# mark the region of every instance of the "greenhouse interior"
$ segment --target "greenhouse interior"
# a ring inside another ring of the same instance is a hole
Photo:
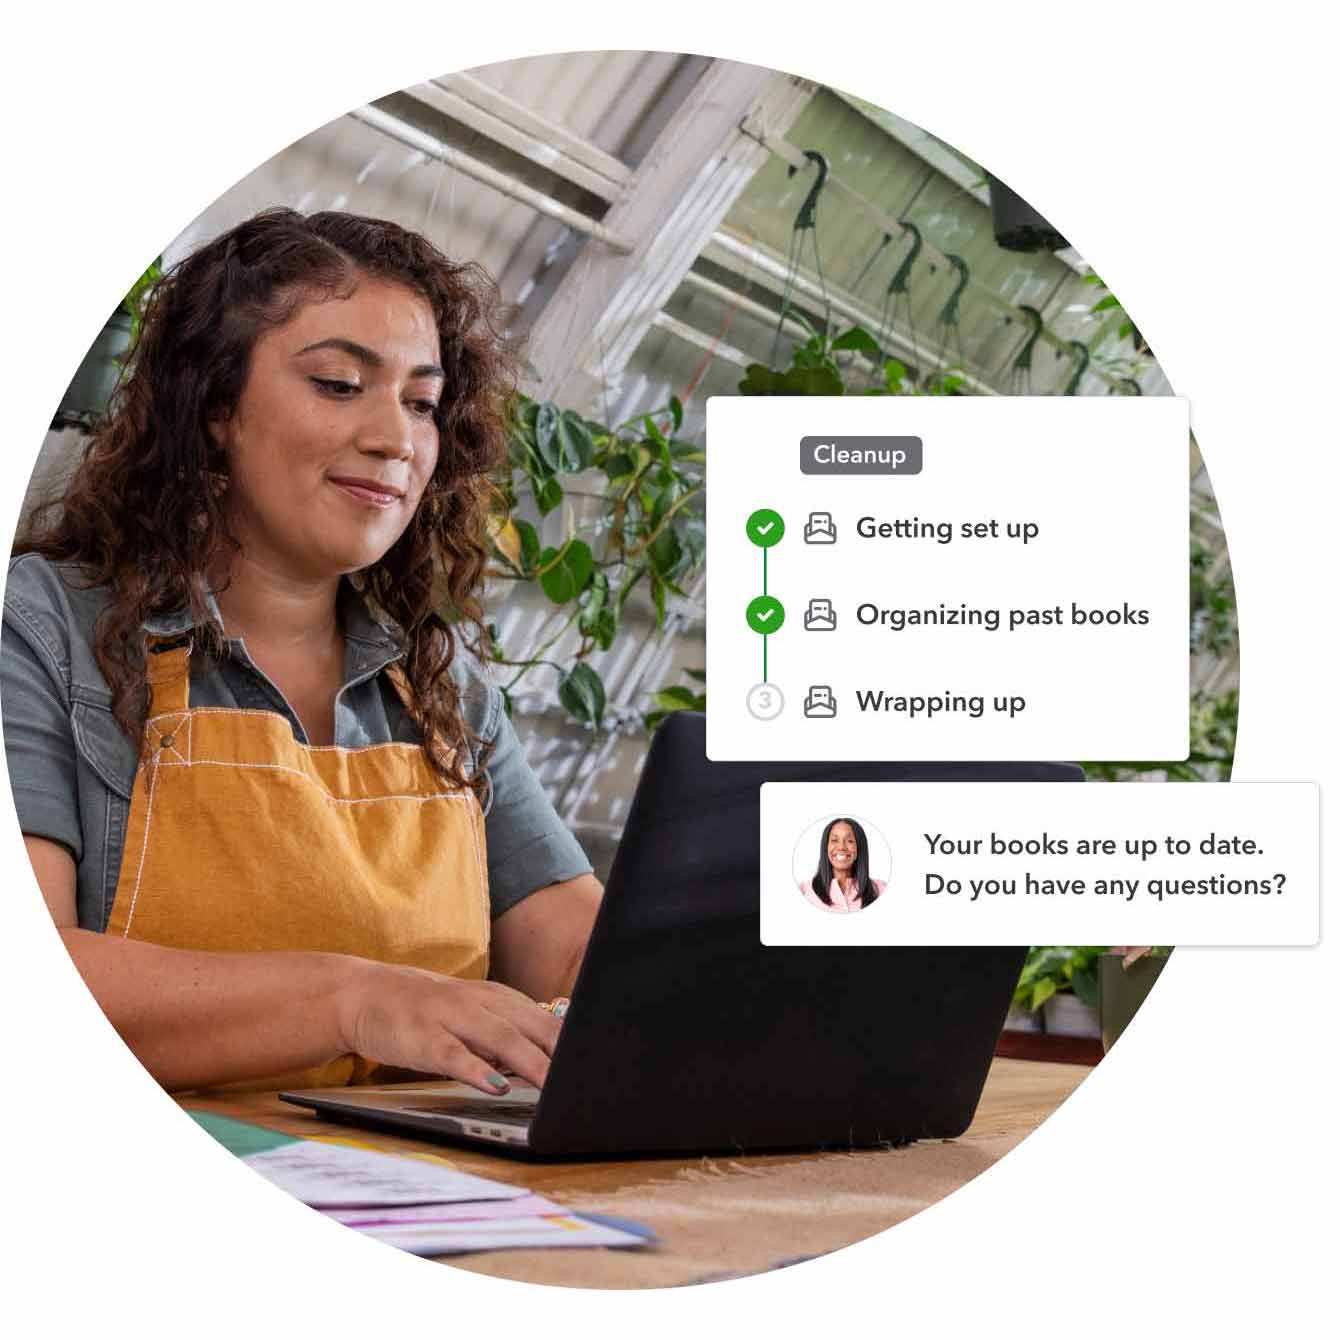
[[[609,869],[652,731],[667,714],[705,706],[704,420],[707,397],[740,395],[1167,396],[1174,392],[1134,321],[1078,251],[978,165],[927,131],[845,92],[751,65],[670,53],[597,52],[531,58],[438,77],[354,110],[287,147],[223,194],[163,249],[141,283],[256,211],[275,205],[383,216],[428,235],[450,258],[478,260],[500,284],[525,361],[508,477],[501,478],[486,596],[494,671],[533,769],[602,877]],[[1237,712],[1237,637],[1230,563],[1209,477],[1194,442],[1189,445],[1192,751],[1186,760],[1082,759],[1090,781],[1195,782],[1229,777]],[[1017,1029],[1066,1033],[1061,998],[1090,995],[1097,948],[1035,950],[1012,1015]],[[72,386],[41,451],[30,499],[59,491],[98,408]],[[133,292],[103,334],[102,355],[125,349],[136,299]],[[1003,218],[1011,200],[1024,223]]]

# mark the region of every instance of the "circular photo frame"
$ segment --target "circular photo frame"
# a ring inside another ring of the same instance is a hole
[[[893,873],[890,842],[875,822],[861,815],[829,814],[809,824],[798,837],[792,854],[792,874],[799,895],[806,898],[817,910],[833,913],[864,912],[886,893]],[[822,896],[826,885],[828,897]]]

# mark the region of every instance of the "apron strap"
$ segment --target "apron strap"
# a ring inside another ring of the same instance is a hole
[[[165,639],[150,639],[147,657],[147,680],[150,690],[149,719],[169,714],[184,714],[189,711],[189,661],[194,638],[187,636]]]

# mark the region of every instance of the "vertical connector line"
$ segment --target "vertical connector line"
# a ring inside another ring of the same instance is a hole
[[[767,646],[768,638],[766,633],[763,637],[763,681],[765,684],[768,680],[767,657]],[[763,595],[767,596],[767,555],[768,551],[766,547],[762,548],[763,563]]]

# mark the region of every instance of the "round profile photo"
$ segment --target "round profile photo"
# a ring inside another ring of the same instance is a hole
[[[891,869],[890,847],[884,835],[868,821],[845,815],[829,816],[810,825],[799,837],[793,856],[793,872],[799,892],[816,908],[829,913],[856,913],[869,907],[886,891]]]

